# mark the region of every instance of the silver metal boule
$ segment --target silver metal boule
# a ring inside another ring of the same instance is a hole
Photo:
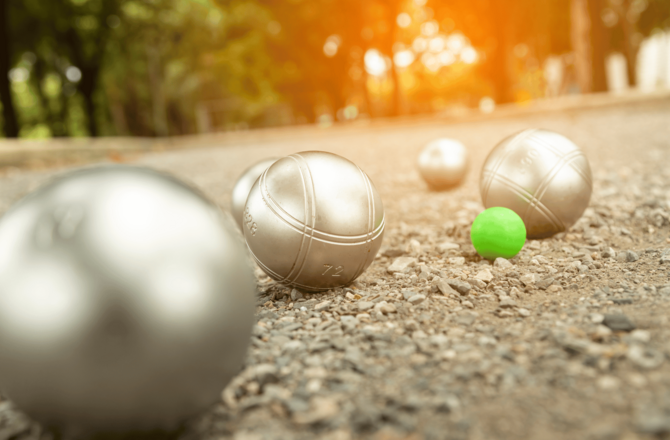
[[[243,363],[253,323],[255,282],[243,247],[231,223],[226,223],[216,206],[178,179],[148,169],[126,166],[103,166],[70,172],[17,202],[0,221],[0,390],[20,408],[41,422],[90,430],[121,431],[125,430],[170,429],[185,418],[202,411],[220,399],[220,392]]]
[[[384,212],[381,198],[367,175],[357,166],[345,158],[326,152],[311,151],[294,154],[280,159],[267,169],[255,183],[248,197],[245,210],[244,233],[247,244],[257,263],[269,276],[283,284],[310,291],[326,290],[346,285],[356,279],[371,264],[381,245],[384,229]]]
[[[483,166],[480,179],[480,190],[483,203],[486,208],[500,206],[512,209],[522,218],[526,226],[528,238],[544,238],[569,229],[583,214],[589,203],[592,191],[592,176],[588,160],[579,147],[562,135],[547,130],[531,129],[506,138],[491,151]]]
[[[428,143],[421,152],[418,158],[418,166],[420,173],[431,189],[438,190],[443,190],[460,184],[467,172],[468,168],[468,155],[467,148],[460,142],[456,140],[445,138],[439,138]]]
[[[232,191],[231,204],[231,212],[239,227],[242,231],[245,204],[250,191],[253,185],[260,175],[279,158],[273,157],[274,158],[265,159],[253,165],[245,170],[236,182]]]

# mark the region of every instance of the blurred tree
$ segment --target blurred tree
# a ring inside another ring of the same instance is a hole
[[[627,72],[630,86],[637,85],[637,57],[642,40],[656,30],[670,28],[670,0],[608,0],[603,7],[602,14],[603,21],[609,22],[612,32],[612,43],[613,49],[621,51],[625,56],[627,63]]]
[[[9,19],[8,8],[9,10],[8,0],[0,0],[0,100],[3,110],[3,132],[6,137],[18,137],[18,125],[10,86],[9,75],[11,60],[9,32]]]
[[[16,44],[17,53],[21,50],[33,50],[37,56],[35,69],[37,90],[43,106],[47,105],[42,86],[48,71],[60,73],[61,81],[73,84],[75,90],[79,92],[83,98],[87,123],[87,131],[90,136],[97,136],[99,131],[96,116],[98,112],[94,100],[94,96],[105,57],[105,49],[109,35],[108,17],[116,13],[119,7],[119,0],[52,0],[48,2],[37,0],[9,0],[13,2],[12,16],[16,17],[12,41]],[[50,112],[44,111],[50,115],[45,118],[50,121],[56,135],[60,133],[62,122]],[[61,100],[66,101],[68,92],[66,87]],[[60,111],[67,107],[67,102],[61,102]]]

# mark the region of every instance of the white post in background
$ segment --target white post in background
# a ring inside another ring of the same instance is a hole
[[[627,60],[623,54],[615,52],[607,56],[606,63],[607,83],[609,91],[614,93],[627,91],[629,87],[629,82],[627,68]]]
[[[666,31],[657,33],[644,40],[641,44],[637,65],[638,79],[638,88],[643,91],[652,91],[661,88],[670,88],[670,31]]]

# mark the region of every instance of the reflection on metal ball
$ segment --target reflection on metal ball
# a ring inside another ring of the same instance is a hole
[[[480,178],[480,191],[485,208],[500,206],[512,209],[522,218],[526,226],[528,238],[544,238],[569,229],[582,215],[589,203],[592,190],[592,177],[588,160],[579,147],[562,135],[546,130],[530,129],[507,138],[494,148],[485,161]]]
[[[468,156],[466,147],[460,142],[452,139],[440,138],[432,141],[425,146],[418,158],[418,167],[422,176],[432,190],[443,190],[458,185],[463,179],[467,172],[468,166]]]
[[[177,423],[216,402],[227,382],[238,372],[245,355],[253,323],[255,282],[242,244],[211,201],[173,177],[146,169],[126,166],[105,166],[78,170],[62,176],[16,203],[0,221],[0,390],[20,408],[45,423],[95,430],[171,429]]]
[[[250,190],[255,182],[262,173],[278,159],[276,158],[270,158],[259,162],[246,169],[238,179],[234,186],[232,193],[231,210],[233,217],[237,223],[241,230],[243,226],[244,208]]]
[[[244,233],[249,248],[260,267],[271,277],[283,284],[311,291],[325,290],[346,285],[356,279],[372,262],[381,245],[384,229],[384,213],[381,198],[367,175],[357,166],[346,159],[331,153],[311,151],[290,155],[277,161],[261,175],[250,192],[245,209]]]

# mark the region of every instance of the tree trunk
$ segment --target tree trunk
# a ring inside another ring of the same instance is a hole
[[[512,48],[512,39],[511,33],[513,24],[508,20],[514,16],[514,12],[509,10],[509,4],[500,2],[494,0],[491,4],[492,10],[499,19],[494,20],[493,29],[496,44],[488,59],[488,75],[494,86],[495,100],[497,104],[514,102],[513,85],[509,59]]]
[[[634,46],[633,41],[633,36],[635,32],[634,25],[628,19],[627,13],[631,7],[631,0],[625,0],[623,3],[623,13],[620,17],[624,39],[624,53],[627,63],[627,67],[628,81],[630,86],[633,87],[637,84],[637,73],[636,69],[637,65],[637,47]]]
[[[11,92],[10,81],[8,77],[8,73],[10,68],[11,56],[9,29],[9,17],[8,15],[9,5],[7,0],[0,0],[0,101],[2,102],[3,114],[3,130],[6,137],[10,138],[14,138],[18,137],[19,129]]]
[[[96,117],[95,116],[95,111],[96,109],[93,96],[96,89],[99,73],[99,65],[95,65],[82,68],[82,77],[79,89],[83,96],[88,120],[87,121],[89,136],[96,137],[99,135]]]
[[[574,63],[576,79],[581,93],[590,93],[592,90],[592,82],[593,78],[592,74],[591,51],[590,39],[591,23],[587,0],[571,0],[571,37],[574,54]]]
[[[606,38],[607,32],[601,18],[604,5],[604,0],[588,0],[590,24],[591,58],[592,72],[592,92],[603,92],[608,90],[606,72],[606,56],[608,51]]]
[[[166,109],[166,102],[163,90],[160,57],[157,49],[153,47],[146,48],[148,62],[149,86],[152,102],[152,112],[154,129],[156,136],[168,136],[168,127]]]

